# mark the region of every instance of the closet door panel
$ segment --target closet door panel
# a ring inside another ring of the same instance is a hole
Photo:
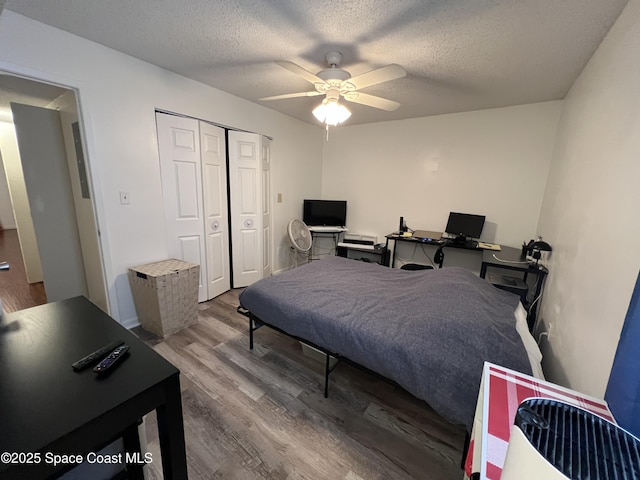
[[[199,302],[207,300],[207,266],[205,249],[204,216],[202,196],[202,175],[199,126],[197,120],[159,113],[156,116],[165,217],[167,232],[167,240],[168,256],[200,265],[200,277],[198,297]]]
[[[231,209],[232,263],[233,271],[233,288],[247,286],[263,277],[262,261],[263,255],[262,214],[262,174],[260,150],[260,135],[241,132],[229,131],[229,174]]]
[[[204,122],[200,122],[204,202],[205,219],[207,272],[207,280],[208,298],[213,298],[229,290],[231,286],[230,277],[229,221],[228,215],[226,149],[225,130]]]

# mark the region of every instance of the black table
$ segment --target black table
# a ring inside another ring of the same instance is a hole
[[[451,239],[442,238],[440,239],[436,238],[428,239],[418,238],[411,236],[406,236],[396,233],[392,233],[387,235],[386,236],[386,248],[389,249],[389,240],[405,242],[426,245],[432,245],[438,248],[441,252],[445,247],[450,248],[454,248],[481,252],[483,250],[478,247],[478,241],[471,241],[468,243],[458,243]],[[394,247],[393,253],[390,257],[390,267],[394,269],[395,262],[396,250]],[[439,260],[434,259],[440,269],[443,266],[444,254],[442,253]]]
[[[355,255],[366,255],[360,258],[361,260],[368,261],[374,261],[379,264],[385,266],[389,266],[389,253],[385,245],[376,245],[371,248],[357,244],[338,244],[336,251],[336,256],[340,256],[345,258],[349,258],[349,252],[351,252]]]
[[[533,297],[530,302],[522,303],[527,311],[527,321],[530,332],[534,327],[544,283],[548,270],[543,266],[526,261],[526,257],[521,248],[502,246],[500,251],[483,250],[483,255],[480,273],[480,278],[485,278],[489,268],[499,268],[521,273],[523,276],[523,280],[526,284],[529,275],[535,275],[535,280]]]
[[[86,458],[119,437],[123,438],[125,452],[134,452],[140,449],[137,426],[142,416],[156,409],[164,479],[187,479],[187,472],[179,378],[180,371],[84,297],[77,297],[8,314],[0,322],[0,452],[13,452],[23,454],[22,461],[31,460],[32,464],[0,462],[0,479],[46,478],[60,474],[74,466],[68,462],[55,467],[49,460],[53,454],[76,454]],[[122,340],[130,346],[128,357],[106,377],[100,378],[89,368],[76,373],[70,366],[73,362],[114,340]],[[130,478],[142,477],[142,466],[133,462],[126,466]]]
[[[467,244],[458,244],[450,240],[441,240],[435,239],[426,241],[409,236],[405,237],[396,233],[392,233],[386,236],[388,246],[389,240],[413,243],[417,243],[437,246],[439,249],[448,248],[456,248],[478,252],[483,257],[479,274],[480,278],[486,278],[488,268],[497,268],[521,273],[523,282],[527,283],[529,275],[535,275],[535,282],[533,286],[533,298],[529,301],[523,301],[523,305],[527,311],[527,324],[531,332],[536,320],[545,279],[549,272],[545,267],[528,261],[520,248],[501,246],[499,251],[479,248],[478,243],[474,242]],[[390,256],[390,267],[394,268],[396,248]],[[436,262],[442,269],[442,258]]]

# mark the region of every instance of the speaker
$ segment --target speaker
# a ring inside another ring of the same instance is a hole
[[[401,215],[399,223],[399,232],[404,232],[406,227],[404,225],[404,219]]]

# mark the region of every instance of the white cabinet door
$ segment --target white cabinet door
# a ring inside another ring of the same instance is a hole
[[[262,201],[262,186],[263,182],[260,139],[260,135],[243,132],[229,131],[229,173],[231,212],[231,225],[233,284],[234,288],[247,286],[263,277],[263,241],[264,233],[262,225],[263,216]]]
[[[162,184],[169,256],[200,265],[200,280],[198,298],[199,302],[208,300],[207,281],[208,275],[205,249],[204,226],[205,222],[203,206],[199,122],[197,120],[165,114],[156,113],[160,159]]]
[[[228,224],[227,179],[225,130],[207,123],[200,122],[202,172],[203,194],[204,192],[205,236],[207,271],[207,282],[208,300],[230,290],[230,254],[229,249]]]

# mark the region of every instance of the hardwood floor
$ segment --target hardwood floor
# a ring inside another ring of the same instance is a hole
[[[450,425],[436,414],[424,403],[402,389],[347,364],[340,364],[331,375],[329,398],[323,398],[324,364],[303,354],[299,343],[265,326],[256,332],[254,352],[248,348],[248,319],[236,312],[240,290],[234,290],[200,306],[200,322],[163,340],[156,338],[139,328],[134,330],[161,354],[180,369],[189,479],[231,479],[336,480],[404,479],[443,480],[463,478],[460,463],[464,439],[464,429]],[[155,461],[146,467],[149,479],[162,478],[155,414],[146,417],[147,443]]]
[[[10,270],[0,270],[0,298],[3,303],[3,309],[7,313],[47,303],[47,299],[43,282],[28,284],[23,260],[17,233],[15,229],[8,230],[0,230],[0,262],[7,261],[10,266]]]

